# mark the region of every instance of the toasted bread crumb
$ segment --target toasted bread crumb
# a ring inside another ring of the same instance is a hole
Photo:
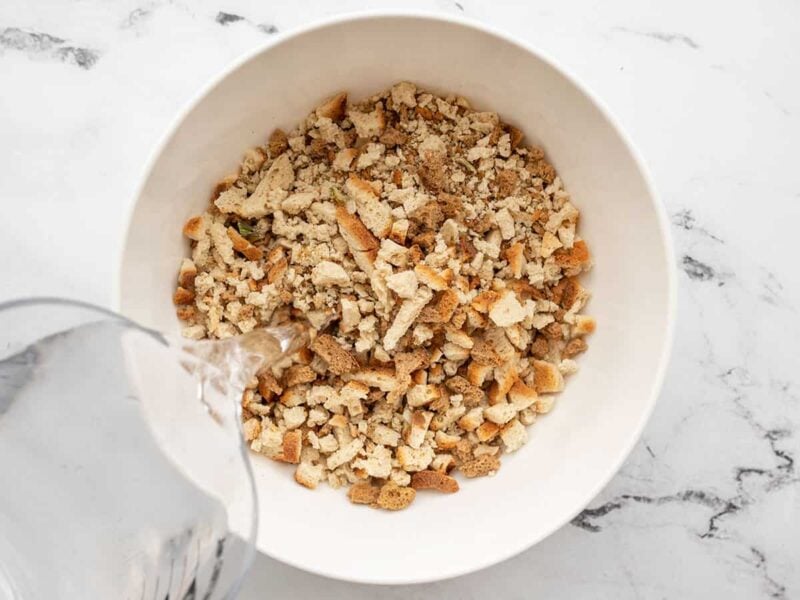
[[[405,509],[412,503],[416,495],[415,489],[408,487],[401,487],[393,482],[388,482],[381,487],[375,503],[377,507],[385,510],[396,511]]]
[[[369,483],[355,483],[348,489],[348,498],[352,503],[357,504],[372,505],[376,503],[381,492],[381,488],[374,486]]]
[[[459,491],[458,481],[444,473],[436,471],[427,470],[414,473],[411,477],[411,487],[417,490],[433,490],[449,494]]]
[[[500,469],[500,460],[494,456],[485,455],[471,460],[462,464],[458,467],[459,471],[469,478],[493,475]]]
[[[296,482],[310,489],[315,489],[322,479],[324,471],[322,465],[314,465],[304,462],[299,464],[295,471],[294,477]]]
[[[340,346],[333,337],[327,334],[317,336],[311,345],[311,349],[320,356],[327,362],[329,370],[336,375],[340,375],[357,370],[359,366],[358,362],[352,354]]]
[[[299,463],[302,446],[302,432],[295,430],[289,431],[283,436],[282,449],[281,453],[278,458],[282,461],[295,464]]]

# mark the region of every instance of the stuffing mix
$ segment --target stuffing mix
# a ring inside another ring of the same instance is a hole
[[[355,105],[342,92],[318,106],[293,132],[273,131],[265,145],[247,151],[238,172],[217,184],[208,211],[187,221],[183,232],[192,242],[192,255],[181,263],[174,301],[187,338],[226,338],[271,323],[280,312],[311,323],[310,347],[258,375],[242,398],[245,437],[253,451],[296,466],[295,481],[313,490],[322,480],[334,487],[349,486],[350,501],[392,510],[408,507],[418,490],[459,491],[454,471],[468,478],[494,474],[500,468],[500,455],[518,450],[527,441],[527,427],[551,409],[566,377],[578,371],[574,357],[588,348],[584,337],[595,329],[595,319],[580,313],[590,295],[577,278],[592,265],[587,245],[576,232],[579,213],[541,149],[524,144],[522,131],[502,121],[495,112],[474,110],[465,98],[431,94],[406,81]]]

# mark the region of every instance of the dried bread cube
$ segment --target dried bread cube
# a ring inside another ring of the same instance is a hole
[[[596,327],[596,322],[594,318],[586,315],[575,315],[575,323],[572,329],[572,336],[583,336],[594,332]]]
[[[320,356],[327,362],[329,370],[333,373],[339,375],[352,372],[359,368],[359,364],[355,357],[348,351],[341,347],[337,341],[333,337],[328,334],[323,334],[316,337],[312,343],[311,348],[316,354]]]
[[[415,266],[414,271],[419,281],[434,291],[443,291],[448,289],[452,274],[451,272],[439,272],[435,269],[425,264],[420,264]]]
[[[378,423],[373,423],[368,426],[367,436],[377,444],[393,447],[398,445],[401,436],[399,432],[385,425]]]
[[[379,137],[383,132],[386,126],[386,119],[384,111],[381,105],[377,105],[374,110],[368,113],[361,111],[351,109],[347,111],[347,115],[353,124],[360,138],[368,138]]]
[[[326,464],[329,470],[333,470],[342,465],[349,463],[358,453],[363,448],[363,442],[357,438],[344,445],[328,456]]]
[[[510,453],[516,451],[526,443],[528,438],[526,428],[517,418],[503,426],[500,433],[500,437],[505,447],[506,452]]]
[[[281,461],[295,464],[299,463],[302,449],[302,432],[296,430],[286,432],[283,436],[280,453],[275,457]]]
[[[558,392],[563,391],[564,383],[563,377],[555,364],[541,360],[533,360],[532,363],[534,375],[534,385],[536,392],[540,394]]]
[[[532,388],[525,384],[525,382],[521,380],[517,380],[508,392],[508,400],[517,411],[521,411],[535,404],[538,398],[537,392]]]
[[[537,413],[541,414],[545,414],[551,411],[553,406],[555,402],[555,396],[551,395],[541,394],[537,399],[535,405],[535,409]]]
[[[301,462],[296,469],[294,475],[295,481],[301,485],[310,489],[315,489],[322,479],[324,474],[322,465],[316,465],[306,462]]]
[[[355,483],[348,489],[348,498],[352,503],[357,504],[372,505],[376,503],[381,490],[379,487],[371,485],[370,483]]]
[[[458,423],[461,428],[468,432],[474,431],[484,422],[483,407],[478,406],[472,409],[464,415],[458,420]]]
[[[394,273],[386,278],[386,286],[393,291],[401,298],[408,299],[413,298],[416,293],[418,285],[417,277],[414,271],[409,270]]]
[[[504,402],[490,406],[484,409],[484,418],[491,422],[499,425],[503,425],[513,419],[518,411],[514,407],[513,405]]]
[[[346,380],[353,381],[358,381],[365,384],[370,387],[379,389],[384,392],[390,392],[395,389],[396,383],[395,373],[393,369],[382,367],[365,367],[350,373],[345,376]]]
[[[338,121],[344,117],[346,112],[347,98],[347,92],[341,92],[328,99],[315,109],[315,114],[319,117],[328,118],[334,121]]]
[[[419,315],[422,310],[432,297],[432,292],[425,287],[420,287],[412,298],[404,301],[397,313],[383,340],[383,346],[388,351],[393,350],[396,346],[398,341],[406,332]]]
[[[495,474],[500,467],[500,461],[495,456],[489,455],[484,455],[470,460],[459,465],[458,470],[468,478],[473,478],[483,476],[490,476]]]
[[[434,470],[426,470],[414,473],[411,477],[411,487],[417,490],[433,490],[445,493],[454,493],[460,490],[457,480],[444,473]]]
[[[376,507],[386,510],[396,511],[406,509],[414,500],[417,491],[410,487],[400,487],[395,483],[390,481],[382,486],[375,502]]]
[[[346,181],[345,188],[356,204],[356,209],[361,220],[368,229],[379,239],[387,237],[390,233],[393,220],[390,207],[381,200],[370,183],[354,175],[350,175]]]
[[[507,327],[519,322],[523,321],[526,315],[526,311],[519,302],[515,294],[510,290],[503,293],[498,300],[491,305],[488,314],[490,319],[499,327]]]
[[[376,445],[371,451],[367,452],[366,457],[354,460],[352,464],[354,468],[363,469],[368,476],[382,479],[389,477],[392,469],[392,460],[391,451],[381,445]]]
[[[490,421],[484,421],[475,431],[478,441],[483,443],[491,441],[497,436],[500,431],[500,425]]]
[[[320,261],[312,270],[311,279],[315,286],[329,286],[333,285],[340,286],[346,286],[350,284],[350,277],[340,264],[329,261]]]
[[[460,436],[453,434],[449,434],[441,430],[435,432],[434,440],[436,444],[436,448],[439,450],[445,450],[454,448],[461,438]]]
[[[434,453],[433,449],[427,446],[423,446],[419,448],[414,448],[404,445],[398,448],[396,452],[396,457],[401,467],[408,472],[413,472],[425,470],[431,463],[434,457]]]
[[[243,433],[246,441],[250,442],[258,438],[261,432],[261,423],[260,419],[256,418],[250,418],[242,424]]]

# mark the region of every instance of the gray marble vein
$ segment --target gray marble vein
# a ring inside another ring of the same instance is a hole
[[[682,44],[691,49],[696,50],[700,48],[699,44],[693,39],[687,35],[680,33],[667,32],[654,30],[639,30],[626,27],[615,27],[614,30],[620,32],[649,38],[669,44],[677,43]]]
[[[672,215],[672,224],[678,228],[686,232],[693,233],[703,236],[720,243],[724,244],[724,240],[723,240],[712,233],[705,228],[699,225],[691,209],[684,209]]]
[[[92,68],[100,57],[100,53],[96,50],[90,48],[71,45],[66,40],[47,33],[23,30],[15,27],[6,27],[0,31],[0,49],[13,50],[24,52],[30,56],[59,61],[77,66],[83,69],[88,70]]]
[[[243,16],[236,14],[219,11],[214,19],[219,25],[226,26],[241,22],[250,24],[260,31],[268,35],[276,34],[279,30],[275,25],[268,23],[252,23],[250,20]]]

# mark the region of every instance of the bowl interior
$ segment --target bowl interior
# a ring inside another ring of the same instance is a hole
[[[450,496],[421,494],[411,509],[393,514],[350,505],[343,493],[322,487],[313,493],[293,483],[291,467],[254,457],[261,512],[259,546],[266,554],[307,570],[339,578],[382,583],[433,580],[463,573],[497,562],[544,538],[586,505],[615,472],[635,442],[654,403],[669,339],[673,287],[667,234],[645,175],[623,137],[585,92],[551,64],[501,36],[476,27],[447,20],[406,16],[338,20],[288,37],[239,64],[201,96],[178,123],[157,154],[138,197],[125,241],[118,294],[120,312],[143,324],[171,332],[179,328],[171,301],[179,260],[189,249],[180,232],[185,219],[203,210],[215,181],[235,170],[245,149],[263,142],[274,127],[289,129],[326,96],[343,89],[357,99],[405,78],[432,90],[465,95],[476,107],[491,109],[524,131],[528,139],[543,146],[582,213],[580,231],[593,253],[596,266],[584,283],[594,294],[586,312],[597,317],[599,330],[590,338],[590,350],[579,359],[581,371],[570,379],[553,412],[529,429],[530,443],[506,459],[496,477],[463,482],[460,493]]]

